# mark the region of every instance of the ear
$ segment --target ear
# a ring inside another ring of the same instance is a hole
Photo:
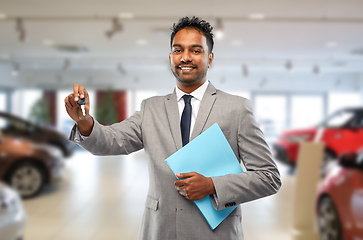
[[[171,51],[169,54],[169,63],[171,63]]]
[[[214,53],[210,53],[209,56],[208,68],[210,68],[213,60],[214,58]]]

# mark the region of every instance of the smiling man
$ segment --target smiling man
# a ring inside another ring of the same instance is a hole
[[[213,61],[213,36],[211,24],[196,17],[191,18],[185,17],[173,25],[171,37],[171,51],[169,55],[171,69],[176,79],[176,87],[173,93],[163,96],[152,97],[143,101],[140,110],[128,119],[110,126],[103,126],[88,114],[90,106],[88,93],[84,87],[75,84],[73,92],[65,98],[66,111],[76,123],[69,138],[95,155],[108,155],[127,154],[144,148],[149,157],[149,191],[146,201],[140,239],[157,240],[188,240],[192,239],[219,240],[243,240],[242,215],[240,204],[276,193],[281,185],[280,176],[263,135],[254,118],[249,100],[217,90],[207,79],[207,72]],[[247,171],[237,174],[209,178],[195,172],[176,174],[181,180],[177,180],[164,160],[170,156],[215,123],[219,124],[238,160],[243,163]],[[216,210],[222,210],[237,205],[236,209],[213,231],[193,202],[201,199],[211,194],[212,203]],[[77,103],[79,97],[87,99],[85,117]]]

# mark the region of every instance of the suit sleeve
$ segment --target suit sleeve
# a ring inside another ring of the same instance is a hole
[[[271,152],[265,140],[262,132],[258,126],[253,115],[250,101],[245,99],[239,119],[238,136],[238,143],[239,157],[243,162],[247,170],[248,171],[238,174],[233,174],[217,177],[212,177],[216,192],[218,203],[212,198],[212,203],[217,210],[221,210],[243,203],[264,197],[276,193],[279,189],[281,185],[280,174],[273,160]]]
[[[121,122],[113,124],[109,126],[104,126],[99,123],[94,118],[94,125],[92,131],[90,135],[86,140],[80,141],[76,136],[76,125],[74,126],[70,135],[69,139],[88,151],[95,155],[125,155],[141,149],[143,148],[142,133],[142,121],[145,103],[144,100],[141,105],[141,110],[137,112],[132,116],[125,120]]]

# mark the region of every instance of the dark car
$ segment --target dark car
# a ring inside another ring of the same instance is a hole
[[[69,141],[66,136],[50,128],[40,126],[33,123],[10,114],[4,112],[0,112],[0,131],[3,135],[28,139],[34,142],[41,143],[46,143],[58,147],[62,152],[64,157],[69,157],[73,153],[75,148],[75,144]]]
[[[63,177],[63,168],[64,162],[62,154],[60,150],[51,145],[34,143],[24,139],[8,137],[0,134],[0,180],[4,180],[6,182],[12,187],[18,191],[20,195],[24,198],[32,197],[38,194],[42,189],[45,184],[57,181]]]
[[[319,186],[317,196],[316,204],[319,230],[322,238],[322,240],[354,240],[363,239],[363,151],[361,150],[357,153],[348,153],[344,154],[336,161],[331,163],[327,174]]]

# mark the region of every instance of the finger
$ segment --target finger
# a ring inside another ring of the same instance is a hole
[[[187,193],[185,189],[181,189],[179,192],[179,194],[185,197],[187,196]]]
[[[76,102],[74,100],[74,94],[70,94],[68,97],[68,106],[73,107],[77,106]]]
[[[78,93],[79,91],[79,96],[80,98],[84,98],[84,94],[85,96],[84,91],[85,90],[84,86],[79,86]]]
[[[67,109],[71,109],[71,107],[69,103],[68,96],[67,96],[64,101],[65,102],[65,106]]]
[[[86,97],[87,101],[88,106],[89,104],[89,96],[88,92],[84,87],[84,97]]]
[[[190,172],[186,173],[176,173],[176,176],[179,178],[187,178],[195,176],[197,173],[195,172]]]
[[[73,89],[74,97],[74,101],[77,102],[78,100],[79,89],[79,85],[78,84],[74,84]]]
[[[185,180],[178,180],[174,182],[174,185],[178,187],[184,186],[185,184]]]

